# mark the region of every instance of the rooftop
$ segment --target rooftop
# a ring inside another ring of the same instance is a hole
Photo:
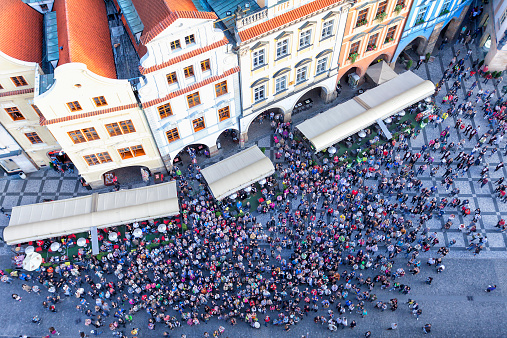
[[[0,50],[4,53],[18,60],[41,63],[42,59],[43,25],[43,15],[31,8],[20,0],[0,0]]]
[[[219,19],[223,19],[227,17],[227,12],[231,12],[232,14],[236,11],[239,5],[244,10],[249,4],[250,8],[244,15],[249,15],[261,9],[256,1],[250,0],[230,0],[226,1],[222,0],[206,0],[208,4],[213,10],[217,15]],[[234,26],[235,21],[233,16],[222,21],[228,30]]]

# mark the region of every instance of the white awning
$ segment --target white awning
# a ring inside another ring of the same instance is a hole
[[[273,174],[275,170],[272,163],[257,146],[253,146],[232,156],[206,168],[201,170],[201,173],[205,179],[212,193],[217,200],[221,200],[241,189],[245,188],[251,184]]]
[[[4,230],[4,240],[10,245],[76,233],[89,231],[91,227],[103,228],[152,218],[157,218],[179,214],[179,205],[177,195],[176,180],[166,183],[134,189],[102,194],[96,194],[80,197],[15,207],[13,208],[9,225]]]
[[[421,100],[433,94],[435,89],[432,82],[421,78],[408,70],[397,77],[350,100],[297,125],[297,129],[314,145],[316,153],[323,150],[347,137],[356,133],[374,123],[378,119],[384,119]]]
[[[374,83],[379,85],[384,83],[398,76],[398,75],[386,62],[382,61],[370,66],[367,70],[366,75],[371,78]]]

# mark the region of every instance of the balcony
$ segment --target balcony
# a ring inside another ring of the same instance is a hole
[[[236,21],[236,26],[238,30],[253,23],[267,19],[268,15],[268,8],[264,8],[260,10],[249,15],[243,17],[239,17]]]

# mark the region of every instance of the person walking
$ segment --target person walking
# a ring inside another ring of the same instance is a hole
[[[496,285],[488,285],[488,287],[485,291],[489,293],[490,292],[494,291],[497,287]]]
[[[431,329],[432,325],[428,323],[429,324],[425,324],[423,327],[423,332],[426,334],[431,332]]]
[[[398,328],[398,324],[396,323],[391,323],[391,327],[390,327],[386,330],[396,330]]]
[[[60,333],[53,327],[49,327],[49,331],[51,335],[60,335]]]

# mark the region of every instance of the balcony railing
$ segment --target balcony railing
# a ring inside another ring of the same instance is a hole
[[[242,27],[247,26],[255,22],[266,19],[268,15],[268,10],[269,9],[265,8],[246,16],[238,18],[236,21],[236,25],[237,29],[241,29]]]

